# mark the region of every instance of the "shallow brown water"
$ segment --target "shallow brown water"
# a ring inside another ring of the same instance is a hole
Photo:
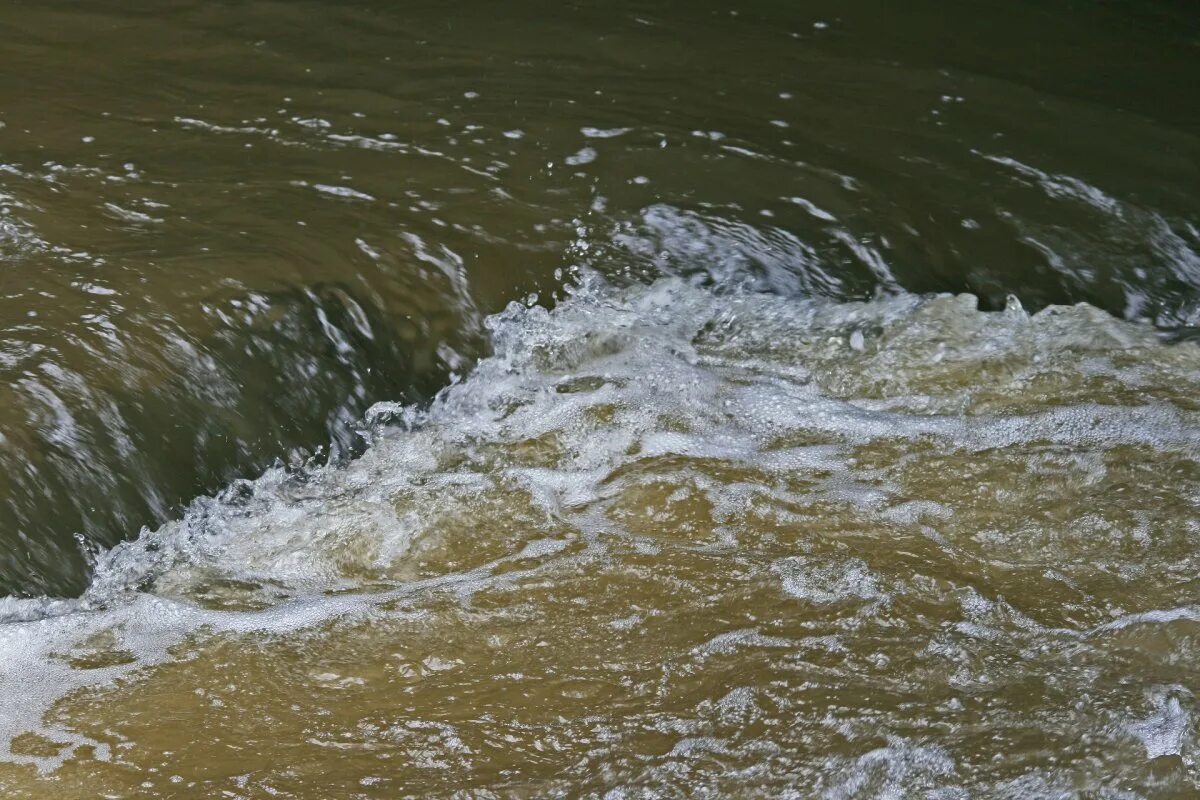
[[[1195,723],[1197,632],[1200,262],[1197,14],[1185,3],[802,4],[457,5],[88,2],[0,6],[10,43],[0,59],[0,587],[0,792],[16,797],[777,796],[806,797],[1190,797],[1199,791]]]

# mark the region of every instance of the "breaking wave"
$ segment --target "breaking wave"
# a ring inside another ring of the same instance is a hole
[[[1121,321],[1087,305],[981,312],[970,295],[894,295],[847,303],[703,286],[680,276],[622,287],[584,269],[555,308],[519,303],[488,319],[494,353],[424,406],[378,403],[361,424],[369,449],[349,464],[276,469],[193,503],[182,518],[96,556],[93,581],[80,599],[0,599],[0,732],[9,790],[52,779],[65,795],[119,782],[136,766],[147,790],[183,782],[194,791],[237,795],[501,787],[543,794],[568,791],[615,797],[762,792],[801,797],[1141,796],[1127,787],[1184,792],[1199,776],[1189,679],[1197,660],[1200,500],[1200,344],[1166,342],[1151,326]],[[225,741],[241,742],[240,715],[253,715],[287,751],[265,741],[243,776],[177,767]],[[174,748],[155,703],[212,731],[209,742]],[[526,755],[530,767],[518,786],[490,766],[496,747]],[[330,692],[338,695],[336,713],[319,712]]]

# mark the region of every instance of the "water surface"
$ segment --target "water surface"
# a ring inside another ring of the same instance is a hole
[[[54,2],[0,7],[11,44],[0,57],[0,379],[0,787],[11,797],[539,795],[882,797],[1191,797],[1197,789],[1196,689],[1200,256],[1197,17],[1186,3],[838,3],[519,5]]]

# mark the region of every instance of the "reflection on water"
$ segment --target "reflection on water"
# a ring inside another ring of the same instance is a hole
[[[1196,18],[1188,4],[914,3],[607,4],[557,7],[305,2],[104,2],[0,7],[11,44],[0,57],[0,549],[0,793],[15,796],[393,796],[443,793],[849,797],[1188,797],[1196,792],[1195,655],[1200,262]]]

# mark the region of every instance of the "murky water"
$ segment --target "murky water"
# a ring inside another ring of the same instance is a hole
[[[0,664],[0,795],[16,797],[770,796],[836,798],[1194,797],[1200,790],[1200,336],[1200,114],[1189,96],[1200,74],[1200,24],[1189,4],[1075,3],[844,3],[512,5],[53,2],[0,8],[10,44],[0,56]]]

